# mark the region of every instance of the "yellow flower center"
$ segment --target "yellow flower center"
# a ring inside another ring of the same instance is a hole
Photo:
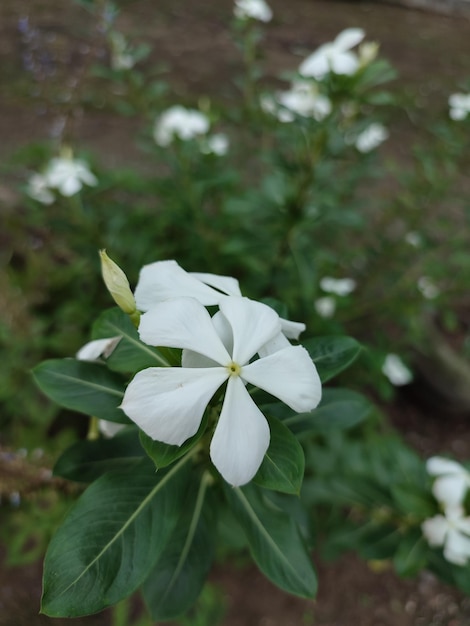
[[[236,363],[232,361],[227,367],[228,372],[230,376],[239,376],[241,373],[241,367]]]

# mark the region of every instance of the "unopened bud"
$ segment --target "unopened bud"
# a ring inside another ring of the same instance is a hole
[[[361,67],[363,67],[369,64],[376,59],[379,49],[379,44],[376,42],[365,42],[360,45],[359,50],[359,59]]]
[[[103,279],[107,288],[117,305],[126,313],[131,316],[136,314],[136,305],[134,296],[132,292],[126,275],[118,265],[108,257],[105,250],[100,250],[101,266]]]

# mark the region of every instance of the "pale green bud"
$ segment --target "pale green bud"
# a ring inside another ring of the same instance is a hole
[[[105,250],[100,250],[101,266],[103,279],[108,290],[116,303],[123,311],[131,316],[136,315],[136,306],[135,299],[126,276],[122,269],[111,259],[107,255]]]

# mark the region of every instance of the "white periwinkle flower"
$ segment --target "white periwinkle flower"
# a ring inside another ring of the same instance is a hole
[[[364,31],[359,28],[350,28],[341,32],[334,41],[325,44],[321,46],[304,60],[299,67],[299,73],[303,76],[312,77],[318,80],[322,79],[331,72],[343,75],[354,75],[360,66],[360,61],[358,55],[350,50],[362,41],[365,35]]]
[[[228,152],[229,146],[229,140],[226,134],[220,133],[215,133],[215,134],[208,136],[205,141],[201,143],[201,151],[205,154],[213,154],[217,156],[224,156]]]
[[[50,188],[48,179],[44,174],[35,173],[30,176],[26,189],[26,193],[33,199],[43,204],[48,205],[53,203],[55,198]]]
[[[164,368],[153,367],[138,372],[127,388],[120,408],[151,438],[171,445],[180,445],[197,432],[207,405],[217,390],[226,382],[227,386],[220,414],[210,446],[210,454],[212,461],[225,480],[232,485],[242,485],[250,481],[256,473],[269,446],[270,432],[266,419],[254,402],[246,387],[249,383],[273,395],[298,412],[310,411],[318,405],[321,397],[321,384],[314,364],[304,347],[289,345],[267,356],[252,360],[265,344],[280,334],[281,323],[277,314],[269,306],[241,297],[227,297],[220,302],[218,313],[212,318],[200,302],[193,298],[177,298],[162,302],[141,316],[139,331],[141,340],[147,345],[182,348],[182,367]]]
[[[330,318],[334,315],[336,308],[336,301],[333,297],[329,296],[325,296],[319,298],[315,300],[314,305],[315,309],[320,316],[324,318]]]
[[[437,501],[446,507],[454,507],[462,504],[470,486],[470,472],[464,467],[455,461],[441,457],[436,456],[427,460],[426,467],[428,474],[436,478],[433,484],[432,491]]]
[[[386,127],[379,123],[372,123],[356,137],[354,143],[358,151],[363,153],[367,153],[375,149],[389,137],[389,133]]]
[[[83,185],[94,186],[98,183],[97,179],[83,160],[73,158],[71,155],[52,158],[49,163],[45,172],[45,176],[48,182],[49,187],[56,189],[63,195],[69,197],[74,195],[82,189]]]
[[[399,356],[395,354],[388,354],[385,359],[382,368],[383,373],[394,386],[401,386],[409,384],[412,381],[413,377],[412,373]]]
[[[427,299],[435,299],[440,294],[440,290],[428,276],[423,276],[419,278],[417,284],[418,288],[422,295]]]
[[[455,93],[450,96],[448,101],[449,107],[449,116],[454,120],[459,121],[465,119],[470,112],[470,94],[459,93]]]
[[[210,124],[208,117],[203,113],[197,110],[189,109],[179,105],[175,105],[167,110],[158,117],[155,123],[153,135],[156,143],[161,146],[167,146],[177,137],[183,140],[190,140],[206,134],[209,130]]]
[[[338,279],[331,277],[323,277],[320,281],[320,286],[322,290],[328,293],[332,293],[339,296],[347,296],[355,290],[356,286],[356,281],[351,278],[346,278]]]
[[[238,18],[244,20],[249,19],[253,19],[264,22],[269,22],[272,18],[273,14],[271,9],[265,0],[235,0],[234,15]]]
[[[304,81],[298,81],[293,83],[291,89],[287,91],[279,92],[276,97],[277,102],[282,108],[277,111],[278,119],[282,122],[293,122],[296,114],[305,117],[312,117],[318,121],[320,121],[330,114],[332,107],[330,100],[325,96],[319,93],[317,85]]]
[[[444,556],[447,561],[460,566],[466,565],[470,557],[470,517],[464,517],[463,509],[459,506],[446,508],[444,515],[438,515],[423,522],[421,528],[424,536],[428,542],[433,547],[444,546]]]

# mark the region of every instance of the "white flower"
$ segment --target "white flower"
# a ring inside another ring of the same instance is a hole
[[[150,368],[138,372],[126,390],[121,408],[152,439],[178,446],[197,432],[204,412],[210,400],[220,386],[227,382],[225,396],[210,448],[212,462],[227,482],[233,485],[242,485],[251,480],[258,470],[269,445],[270,436],[268,423],[245,387],[249,383],[273,395],[298,412],[310,411],[319,404],[321,396],[321,384],[315,367],[308,353],[303,347],[289,345],[267,356],[250,362],[265,344],[280,334],[281,324],[279,317],[269,306],[237,296],[224,298],[219,305],[219,312],[212,318],[200,302],[192,298],[177,298],[161,302],[141,317],[139,332],[141,340],[147,345],[182,348],[182,368]]]
[[[321,297],[314,301],[314,305],[315,309],[320,316],[324,318],[330,318],[334,315],[336,308],[336,302],[334,298],[330,296],[324,296],[326,297]]]
[[[113,32],[110,34],[111,54],[111,65],[114,70],[125,70],[132,69],[136,61],[132,53],[124,36],[118,32]]]
[[[49,187],[57,189],[63,195],[69,197],[80,191],[84,185],[95,186],[98,182],[95,176],[91,172],[85,162],[79,159],[75,159],[71,156],[62,156],[51,159],[45,173],[45,177],[48,183]]]
[[[356,137],[354,143],[356,147],[360,152],[365,153],[369,152],[375,149],[389,137],[389,133],[385,126],[379,123],[372,123]]]
[[[298,81],[293,83],[291,89],[287,91],[279,92],[276,97],[276,101],[282,108],[276,108],[273,101],[272,110],[281,122],[291,122],[295,120],[295,116],[312,117],[319,122],[326,117],[330,113],[332,108],[330,100],[325,96],[319,93],[318,88],[315,84],[304,81]],[[269,102],[265,110],[269,110]]]
[[[354,291],[356,287],[356,283],[354,279],[350,278],[337,279],[332,277],[323,277],[320,281],[320,286],[322,290],[328,293],[332,293],[339,296],[346,296]]]
[[[470,474],[467,469],[455,461],[437,456],[429,458],[426,464],[427,473],[436,478],[433,484],[432,491],[437,501],[447,507],[452,507],[463,504],[467,491],[470,486]]]
[[[158,117],[155,123],[153,135],[156,143],[161,146],[167,146],[177,137],[184,141],[193,139],[207,133],[210,127],[210,123],[208,117],[200,111],[189,109],[179,105],[175,105],[167,110]]]
[[[406,366],[398,355],[394,354],[388,354],[385,359],[382,367],[382,371],[392,384],[396,386],[401,386],[409,384],[413,378],[412,372]]]
[[[405,236],[405,241],[409,244],[414,247],[420,247],[422,244],[422,237],[420,233],[415,231],[409,231]]]
[[[299,67],[299,72],[302,76],[312,77],[318,80],[322,79],[331,72],[343,75],[352,75],[358,70],[360,63],[358,55],[350,50],[363,40],[365,33],[361,28],[350,28],[341,32],[334,41],[325,44],[321,46],[304,60]]]
[[[423,522],[421,526],[423,534],[432,547],[444,546],[444,556],[448,562],[458,565],[466,565],[470,556],[470,517],[465,517],[461,506],[447,508],[444,515],[438,515]]]
[[[160,302],[171,298],[186,297],[191,297],[196,299],[205,306],[217,305],[228,296],[242,297],[238,281],[231,277],[205,273],[188,273],[173,260],[155,262],[143,267],[140,272],[135,294],[137,309],[141,311],[147,311]],[[271,342],[263,349],[272,350],[281,345],[285,347],[288,343],[285,338],[298,339],[300,333],[305,330],[305,324],[288,320],[281,318],[282,336],[276,339],[276,343]]]
[[[470,94],[456,93],[450,96],[448,101],[449,105],[449,116],[454,120],[459,121],[465,119],[470,112]]]
[[[244,20],[249,18],[265,22],[269,22],[272,18],[273,14],[271,9],[265,0],[235,0],[234,15],[238,18]]]
[[[217,156],[224,156],[228,151],[229,145],[229,141],[227,135],[221,133],[217,133],[207,137],[206,141],[202,142],[201,147],[201,152],[208,154],[213,154]]]
[[[38,173],[33,173],[28,181],[26,192],[29,196],[40,203],[48,205],[54,203],[54,196],[50,189],[49,182],[46,176]]]
[[[76,359],[84,361],[92,361],[90,362],[98,361],[101,357],[108,358],[115,348],[121,339],[121,336],[115,336],[117,337],[105,338],[91,341],[80,348],[76,354]]]
[[[428,276],[423,276],[419,278],[417,285],[419,290],[426,299],[435,299],[440,293],[439,289]]]

